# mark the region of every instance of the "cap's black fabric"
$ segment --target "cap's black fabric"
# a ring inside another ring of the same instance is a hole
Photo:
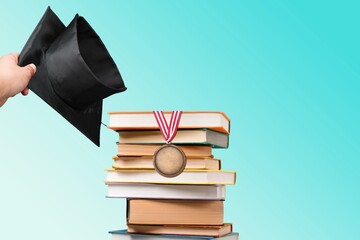
[[[37,67],[37,71],[30,82],[28,87],[46,102],[98,146],[101,144],[99,140],[102,109],[102,100],[107,97],[115,93],[121,92],[126,90],[124,83],[116,65],[99,37],[86,20],[77,14],[67,28],[49,7],[33,32],[19,56],[19,65],[24,66],[30,63],[34,63]]]

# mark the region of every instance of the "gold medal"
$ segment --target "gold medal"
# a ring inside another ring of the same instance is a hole
[[[162,146],[154,153],[153,162],[156,171],[162,176],[170,178],[175,177],[182,173],[185,168],[186,164],[186,156],[182,149],[172,144],[167,144],[163,146]]]

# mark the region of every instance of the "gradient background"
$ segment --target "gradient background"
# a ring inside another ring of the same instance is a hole
[[[225,221],[234,223],[234,230],[240,232],[241,239],[293,239],[360,239],[360,204],[359,181],[360,160],[359,93],[360,88],[359,5],[356,1],[170,1],[62,1],[2,1],[0,11],[0,55],[21,50],[49,4],[65,24],[69,23],[77,12],[85,17],[101,37],[118,66],[128,88],[126,92],[112,96],[104,101],[103,122],[109,123],[107,112],[127,110],[222,110],[231,118],[232,130],[230,146],[228,150],[215,150],[215,156],[223,160],[223,168],[237,171],[237,185],[229,187],[225,208]],[[102,127],[100,148],[96,147],[34,94],[26,97],[17,96],[9,100],[0,110],[0,155],[1,161],[0,186],[1,192],[0,203],[1,239],[84,239],[88,240],[111,239],[106,231],[125,227],[125,200],[105,199],[104,169],[111,166],[116,147],[117,133]]]

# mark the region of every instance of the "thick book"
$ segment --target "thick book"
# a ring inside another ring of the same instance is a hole
[[[127,204],[127,224],[138,224],[161,225],[168,224],[191,225],[223,225],[224,207],[224,201],[218,200],[162,200],[140,199],[128,199]]]
[[[194,129],[192,130],[178,130],[175,137],[172,141],[173,144],[188,145],[209,145],[215,148],[228,148],[229,140],[229,135],[224,133],[208,129]],[[160,130],[156,130],[154,131],[119,131],[119,143],[130,144],[167,144]]]
[[[239,238],[239,234],[234,232],[233,232],[221,237],[197,236],[175,235],[158,235],[142,234],[138,234],[128,233],[126,229],[122,230],[110,231],[111,237],[112,240],[159,240],[157,239],[164,240],[238,240]]]
[[[118,151],[117,155],[120,156],[153,156],[155,151],[163,145],[157,144],[159,145],[150,144],[146,145],[136,144],[123,144],[117,143],[118,147]],[[178,147],[182,149],[187,157],[207,157],[212,156],[212,147],[210,146],[185,145],[179,146]]]
[[[127,183],[118,183],[114,184],[108,183],[108,188],[107,197],[112,198],[131,198],[154,199],[181,199],[204,200],[224,200],[225,198],[226,190],[225,185],[171,185],[167,184]]]
[[[232,224],[228,223],[224,223],[223,225],[208,226],[204,225],[199,226],[193,225],[140,225],[128,224],[128,233],[152,234],[180,235],[200,236],[219,237],[226,235],[232,232]]]
[[[230,133],[230,119],[223,112],[215,111],[183,111],[182,114],[178,129],[192,129],[207,128],[226,133]],[[158,124],[156,120],[152,111],[142,111],[140,112],[109,112],[110,118],[109,128],[115,130],[159,130]],[[165,118],[169,124],[170,121],[171,111],[164,111]]]
[[[184,170],[181,174],[177,176],[172,178],[168,178],[163,176],[159,174],[154,170],[117,170],[112,168],[106,170],[107,174],[105,182],[108,183],[146,183],[169,184],[193,184],[197,185],[208,184],[224,185],[231,184],[235,184],[236,180],[236,172],[232,171],[220,170]]]
[[[137,156],[139,157],[115,156],[113,158],[114,162],[113,164],[113,168],[118,169],[154,169],[153,158],[149,156],[147,157]],[[211,170],[220,170],[221,168],[221,160],[210,157],[200,157],[198,158],[187,158],[185,169]]]

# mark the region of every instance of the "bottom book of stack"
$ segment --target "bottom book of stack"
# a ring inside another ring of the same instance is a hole
[[[112,231],[108,232],[112,235],[112,240],[154,240],[158,239],[167,240],[173,240],[171,239],[180,240],[182,239],[187,240],[210,240],[214,239],[223,240],[238,240],[239,235],[238,234],[238,233],[233,232],[225,235],[221,237],[201,236],[183,235],[176,235],[158,234],[154,235],[148,234],[137,234],[128,232],[128,230],[123,230]]]

